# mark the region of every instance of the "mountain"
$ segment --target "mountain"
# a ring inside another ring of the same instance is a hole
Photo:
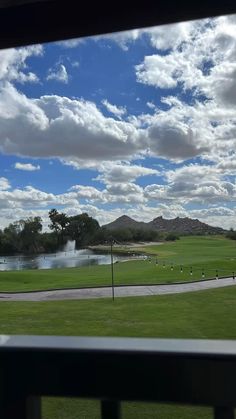
[[[180,218],[178,217],[174,219],[165,219],[161,216],[154,219],[154,220],[147,224],[149,228],[160,231],[167,232],[171,232],[189,234],[203,234],[207,233],[212,234],[217,234],[225,232],[222,228],[210,226],[208,224],[201,222],[197,219],[191,219],[186,217],[184,218]]]
[[[183,218],[178,217],[174,219],[165,219],[161,216],[158,217],[147,223],[143,222],[138,222],[131,218],[125,215],[123,215],[112,222],[103,226],[110,230],[119,229],[123,229],[127,228],[136,229],[155,230],[161,232],[171,232],[181,234],[222,234],[225,230],[219,227],[214,227],[207,224],[201,222],[197,219]]]
[[[129,228],[136,229],[144,228],[145,230],[147,227],[147,223],[143,222],[139,222],[125,215],[122,216],[118,218],[114,221],[108,224],[107,224],[103,226],[110,230],[119,229]]]

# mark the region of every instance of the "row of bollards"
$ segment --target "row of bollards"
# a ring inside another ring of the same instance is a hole
[[[218,279],[219,279],[219,270],[216,270],[215,273],[215,278]],[[202,271],[202,275],[201,275],[204,280],[205,276],[205,272],[203,268],[202,267],[201,273]],[[190,267],[190,274],[192,277],[193,273],[193,269],[194,268]],[[180,271],[182,274],[184,270],[182,265],[180,265]],[[232,272],[232,271],[231,270],[233,279],[235,279],[235,271]],[[155,262],[156,266],[160,265],[157,258]],[[174,269],[174,268],[173,264],[171,264],[170,269],[172,272]],[[163,269],[164,268],[166,268],[166,264],[164,261],[162,264]],[[150,258],[148,260],[150,264],[152,261],[152,259]]]

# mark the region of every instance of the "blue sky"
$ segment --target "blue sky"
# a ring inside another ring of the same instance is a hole
[[[166,218],[183,217],[197,218],[212,225],[235,228],[235,208],[236,188],[235,184],[236,106],[236,16],[230,16],[138,30],[102,36],[0,51],[0,219],[2,228],[18,219],[38,215],[42,217],[46,229],[48,222],[47,211],[54,207],[70,215],[87,212],[102,224],[109,222],[121,215],[126,214],[137,220],[148,221],[160,215]]]

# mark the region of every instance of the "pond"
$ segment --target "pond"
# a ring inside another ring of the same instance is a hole
[[[87,249],[82,249],[80,250],[75,250],[63,251],[51,254],[26,255],[10,256],[0,256],[0,271],[11,270],[38,269],[46,269],[67,268],[97,265],[111,264],[111,258],[110,254],[96,253],[91,250]],[[113,262],[124,261],[124,260],[137,258],[137,256],[132,255],[121,255],[113,254]]]

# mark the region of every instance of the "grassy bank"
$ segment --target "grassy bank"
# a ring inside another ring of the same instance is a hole
[[[235,303],[236,287],[222,289],[178,295],[131,298],[117,298],[115,303],[105,299],[90,301],[69,301],[36,303],[10,302],[1,302],[0,315],[0,334],[22,334],[104,336],[118,336],[171,338],[193,338],[236,339],[236,307]],[[176,406],[152,405],[125,403],[123,407],[124,411],[124,418],[129,419],[157,418],[186,419],[207,419],[211,417],[211,409],[205,409]],[[51,419],[57,418],[64,419],[70,419],[78,417],[86,419],[91,418],[95,419],[99,418],[99,407],[97,402],[80,400],[46,399],[44,403],[44,419]]]
[[[219,276],[224,276],[231,275],[236,269],[236,247],[235,242],[221,237],[183,237],[178,242],[147,246],[141,250],[147,253],[152,253],[151,260],[136,260],[114,264],[114,279],[116,285],[127,284],[156,283],[197,280],[202,279],[202,272],[205,278],[211,278],[216,276],[217,270]],[[110,265],[105,265],[95,266],[93,265],[88,267],[44,270],[4,271],[0,271],[0,291],[24,291],[57,288],[71,288],[92,286],[111,285],[111,270]],[[122,251],[131,251],[131,248],[125,247]],[[131,252],[135,252],[134,247]]]

